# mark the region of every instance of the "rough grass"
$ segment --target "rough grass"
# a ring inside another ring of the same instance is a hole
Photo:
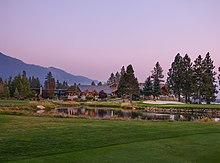
[[[0,105],[5,104],[26,104],[30,101],[26,100],[0,100]]]
[[[184,122],[156,122],[134,121],[95,120],[87,119],[61,118],[39,117],[26,116],[4,115],[0,115],[0,162],[10,161],[21,162],[220,162],[220,123]]]

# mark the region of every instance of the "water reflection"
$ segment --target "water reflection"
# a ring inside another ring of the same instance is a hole
[[[109,118],[113,117],[122,118],[136,119],[147,120],[165,120],[170,121],[168,120],[175,121],[192,121],[202,119],[203,119],[207,116],[202,115],[198,115],[178,114],[161,114],[146,112],[135,111],[127,110],[123,110],[107,109],[93,108],[82,107],[78,108],[56,108],[56,111],[59,113],[64,113],[70,115],[92,118]],[[220,118],[212,117],[209,116],[210,119],[211,117],[213,121],[220,122]]]

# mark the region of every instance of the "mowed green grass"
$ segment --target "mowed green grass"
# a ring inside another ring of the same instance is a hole
[[[220,123],[208,122],[210,123],[194,122],[154,122],[127,120],[123,121],[115,120],[110,120],[63,118],[39,117],[26,116],[4,115],[0,115],[0,162],[12,161],[17,162],[220,162]]]
[[[141,102],[137,102],[133,104],[139,107],[146,107],[161,108],[168,108],[183,109],[209,109],[220,110],[220,104],[149,104],[145,103],[147,104]]]

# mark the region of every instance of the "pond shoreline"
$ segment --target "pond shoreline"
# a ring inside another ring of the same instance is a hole
[[[220,121],[220,116],[218,115],[209,114],[205,114],[202,112],[192,112],[180,112],[180,110],[177,111],[179,112],[168,112],[163,109],[163,110],[159,109],[141,110],[121,109],[109,108],[91,107],[85,106],[82,106],[78,107],[60,107],[55,109],[56,114],[60,114],[65,117],[73,117],[78,117],[89,118],[96,119],[94,118],[109,119],[122,119],[129,119],[133,120],[134,119],[138,120],[165,121],[192,121],[201,120],[205,119],[211,121],[216,121],[214,122]]]
[[[109,109],[109,108],[113,110],[124,110],[128,112],[146,112],[160,114],[160,113],[165,114],[179,114],[200,116],[209,117],[220,117],[220,105],[205,105],[185,104],[177,105],[165,104],[161,105],[161,104],[154,105],[156,104],[145,104],[141,102],[126,103],[112,102],[78,102],[70,101],[66,102],[54,101],[25,101],[21,103],[20,101],[12,101],[14,102],[7,101],[1,102],[0,100],[0,114],[4,114],[25,115],[39,116],[58,117],[67,117],[66,115],[62,115],[58,114],[54,111],[56,109],[54,108],[71,107],[69,108],[78,107],[92,107],[98,109]],[[44,109],[39,109],[38,107],[43,105]]]

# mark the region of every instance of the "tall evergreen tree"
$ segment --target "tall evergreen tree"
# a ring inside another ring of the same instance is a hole
[[[0,98],[9,98],[10,97],[10,93],[9,88],[7,84],[7,80],[4,82],[0,76]]]
[[[41,85],[39,79],[40,78],[36,78],[33,76],[31,77],[29,77],[30,88],[32,92],[33,96],[35,94],[36,95],[40,93],[40,89]]]
[[[153,95],[153,84],[151,78],[151,76],[150,76],[146,79],[143,90],[143,94],[146,96],[150,96]]]
[[[120,76],[122,76],[126,73],[124,65],[121,69]]]
[[[134,74],[134,71],[132,65],[128,65],[126,71],[121,78],[119,82],[118,91],[119,94],[122,95],[129,95],[130,99],[131,103],[132,101],[132,96],[134,95],[138,95],[139,93],[139,84],[137,79]]]
[[[159,63],[160,62],[157,62],[152,72],[153,84],[153,95],[156,96],[157,96],[161,95],[160,85],[163,80],[164,76],[163,74],[163,70]]]
[[[115,76],[116,80],[117,85],[118,84],[121,76],[119,72],[116,72]]]
[[[7,82],[7,84],[9,88],[10,93],[10,97],[13,97],[14,93],[14,91],[13,87],[14,89],[13,85],[13,81],[12,76],[10,76]]]
[[[17,76],[15,76],[12,82],[12,90],[14,94],[16,87],[19,93],[19,96],[21,91],[22,91],[22,86],[23,88],[21,78],[20,72]]]
[[[123,97],[127,92],[126,91],[126,81],[127,83],[126,78],[126,73],[125,72],[122,74],[121,75],[118,86],[118,95],[119,97]]]
[[[220,84],[220,74],[219,75],[218,77],[219,81],[219,86]],[[219,74],[220,72],[220,67],[218,68]]]
[[[29,76],[29,81],[31,89],[36,89],[40,88],[41,84],[40,83],[39,78],[35,78],[34,76],[30,77]]]
[[[4,97],[9,98],[10,96],[10,92],[9,88],[5,83],[4,92]]]
[[[4,97],[4,84],[2,78],[0,76],[0,98],[3,97]]]
[[[181,82],[181,87],[183,95],[185,98],[185,102],[190,102],[190,98],[192,93],[192,81],[193,83],[192,77],[192,73],[193,73],[192,69],[192,65],[190,57],[187,54],[183,57],[181,67],[182,67],[181,74],[181,79],[180,84]]]
[[[183,59],[179,53],[175,56],[175,58],[173,62],[172,61],[171,68],[169,70],[167,80],[168,87],[173,94],[177,96],[178,96],[178,101],[180,101],[180,99],[182,91],[182,61]]]
[[[198,102],[201,103],[202,99],[202,88],[204,88],[204,84],[203,80],[204,76],[204,68],[203,59],[200,54],[194,62],[193,69],[193,76],[192,74],[193,82],[193,86],[192,84],[193,92],[193,97],[194,99],[198,99]]]
[[[17,88],[15,88],[15,91],[13,96],[16,98],[19,98],[19,92]]]
[[[125,77],[126,73],[124,65],[121,69],[120,75],[120,79],[118,83],[118,96],[122,97],[123,96],[126,94],[126,81]]]
[[[20,95],[26,98],[27,97],[31,94],[30,85],[30,84],[27,78],[26,73],[27,72],[23,71],[21,81],[21,91],[19,93]]]
[[[203,73],[202,97],[203,100],[206,101],[207,104],[211,104],[210,103],[215,101],[216,99],[216,93],[218,93],[217,89],[215,74],[216,76],[216,72],[214,71],[215,67],[211,58],[210,54],[208,52],[202,63],[204,68]]]
[[[108,85],[111,85],[115,83],[116,82],[116,78],[114,74],[115,73],[111,73],[111,74],[107,82]]]
[[[55,80],[51,72],[49,72],[46,77],[46,79],[44,83],[44,88],[46,89],[47,93],[47,95],[45,95],[49,98],[53,98],[54,94],[55,84]]]

